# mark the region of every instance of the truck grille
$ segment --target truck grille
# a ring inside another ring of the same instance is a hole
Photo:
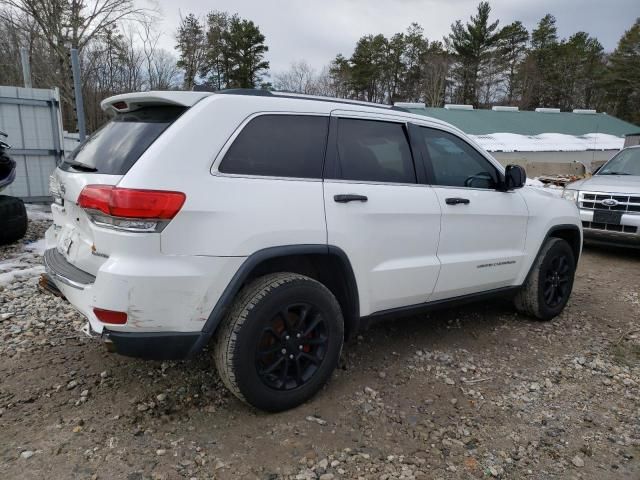
[[[614,194],[595,192],[585,192],[581,191],[579,194],[579,207],[585,209],[591,209],[617,211],[629,213],[640,213],[640,195],[636,194],[631,195],[625,194]],[[615,203],[612,205],[607,205],[607,203]]]
[[[619,232],[626,233],[637,233],[637,227],[633,226],[620,225],[603,223],[599,223],[583,221],[582,223],[584,228],[587,228],[599,230]]]

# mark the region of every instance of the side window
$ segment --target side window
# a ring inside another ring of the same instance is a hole
[[[435,129],[422,127],[421,130],[430,165],[434,185],[475,188],[495,189],[498,185],[498,175],[496,169],[483,156],[467,143],[453,134]]]
[[[220,164],[219,171],[225,173],[268,176],[306,178],[322,178],[322,172],[329,117],[301,115],[262,115],[251,120],[238,135]]]
[[[338,122],[337,144],[338,156],[334,178],[349,180],[401,183],[416,183],[415,172],[411,152],[403,124],[370,120],[347,119],[341,118]]]

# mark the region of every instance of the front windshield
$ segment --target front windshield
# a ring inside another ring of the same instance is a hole
[[[640,176],[640,148],[628,148],[620,152],[607,163],[603,167],[596,175],[627,175]]]

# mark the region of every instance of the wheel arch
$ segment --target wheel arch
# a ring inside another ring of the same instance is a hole
[[[582,236],[580,228],[574,224],[561,224],[552,226],[547,232],[543,238],[529,267],[527,274],[524,278],[523,283],[529,278],[544,247],[549,238],[558,238],[567,241],[572,249],[575,259],[577,265],[582,249]]]
[[[581,254],[582,244],[582,237],[580,229],[577,225],[558,225],[551,228],[547,234],[540,248],[540,251],[548,238],[559,238],[568,242],[572,249],[576,263],[576,265]]]
[[[267,274],[284,271],[306,275],[325,285],[335,296],[341,307],[345,324],[345,339],[349,339],[358,331],[360,321],[358,288],[351,264],[345,252],[337,246],[308,244],[309,245],[290,245],[270,247],[255,252],[246,259],[237,271],[221,295],[204,325],[199,338],[188,355],[192,357],[208,344],[238,293],[245,285],[254,279]]]

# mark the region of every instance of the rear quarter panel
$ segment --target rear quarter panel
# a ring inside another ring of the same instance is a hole
[[[303,101],[280,104],[272,99],[231,95],[214,95],[204,99],[191,108],[180,118],[149,148],[118,185],[124,187],[182,191],[186,194],[186,201],[180,212],[163,231],[161,237],[161,252],[168,255],[248,256],[257,250],[273,246],[297,244],[326,244],[322,181],[217,174],[213,162],[220,159],[241,127],[249,117],[258,113],[295,111],[301,113],[312,103]],[[321,114],[326,112],[315,111],[308,113]]]

